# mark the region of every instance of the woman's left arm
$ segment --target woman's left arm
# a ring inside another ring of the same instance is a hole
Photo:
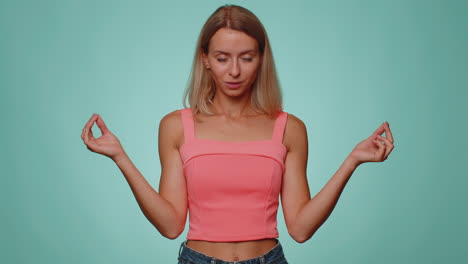
[[[281,193],[281,199],[286,223],[289,233],[295,241],[302,243],[308,240],[327,219],[333,210],[345,186],[355,169],[361,164],[367,162],[380,162],[385,160],[393,149],[393,138],[387,122],[383,123],[372,135],[358,144],[348,156],[337,171],[318,194],[311,199],[306,173],[308,150],[307,132],[304,124],[301,120],[291,114],[286,128],[285,137],[288,147],[288,153],[285,163],[285,172],[283,178],[283,183]],[[382,137],[383,132],[386,132],[386,137]]]

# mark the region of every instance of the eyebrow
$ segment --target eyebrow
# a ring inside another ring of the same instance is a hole
[[[244,51],[243,51],[239,54],[241,55],[245,54],[250,53],[256,54],[256,51],[254,50],[246,50]],[[213,53],[215,54],[219,53],[221,54],[225,54],[229,55],[231,53],[219,50],[214,50]]]

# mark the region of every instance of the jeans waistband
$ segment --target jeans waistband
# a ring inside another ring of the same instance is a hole
[[[254,258],[249,259],[240,261],[235,261],[231,262],[222,260],[214,257],[209,256],[197,251],[192,249],[187,246],[187,240],[182,242],[179,251],[179,259],[184,260],[190,263],[225,264],[262,264],[273,263],[278,260],[284,257],[282,246],[279,241],[276,237],[277,244],[271,249],[267,252],[261,255]]]

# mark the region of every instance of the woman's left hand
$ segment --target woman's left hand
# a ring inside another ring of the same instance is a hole
[[[388,122],[384,122],[372,135],[358,144],[356,146],[350,154],[349,157],[351,159],[358,165],[362,163],[369,162],[381,162],[387,159],[394,147],[394,141],[389,126]],[[385,131],[386,137],[381,136]]]

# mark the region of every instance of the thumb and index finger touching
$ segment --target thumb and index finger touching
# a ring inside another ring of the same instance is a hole
[[[101,116],[99,114],[98,117],[96,121],[97,124],[100,129],[102,134],[110,133],[109,132],[109,130],[103,120]]]
[[[86,141],[94,139],[94,137],[91,129],[95,122],[96,122],[102,134],[108,133],[109,131],[103,120],[101,116],[95,113],[96,114],[93,114],[84,127],[81,135],[82,139]]]
[[[375,138],[374,139],[378,138],[377,135],[382,135],[385,131],[386,136],[391,143],[393,143],[394,142],[392,134],[390,130],[388,122],[385,122],[375,130],[371,137]]]

